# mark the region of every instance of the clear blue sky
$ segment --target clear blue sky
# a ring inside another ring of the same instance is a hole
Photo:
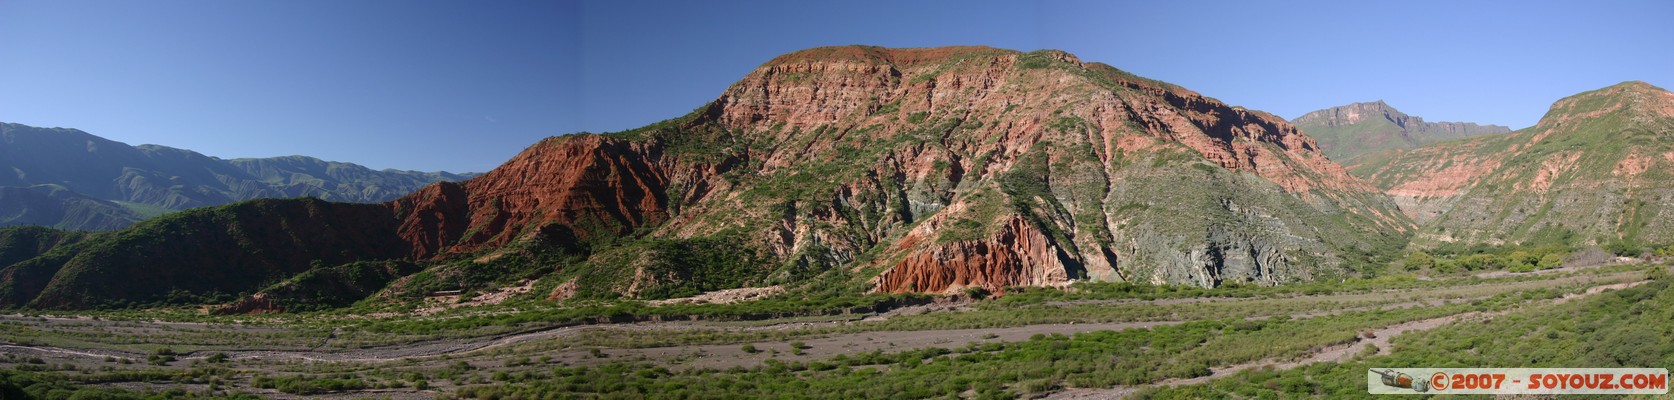
[[[714,98],[728,85],[773,55],[821,45],[868,44],[894,47],[982,45],[1023,50],[1055,48],[1189,88],[1224,101],[1292,118],[1315,108],[1379,99],[1432,121],[1459,120],[1527,127],[1558,98],[1631,79],[1669,88],[1674,81],[1674,2],[1365,2],[963,2],[738,2],[672,1],[667,3],[516,1],[70,1],[0,0],[0,121],[76,128],[130,144],[157,143],[226,158],[301,154],[383,168],[485,172],[542,137],[573,132],[624,130],[682,114]]]

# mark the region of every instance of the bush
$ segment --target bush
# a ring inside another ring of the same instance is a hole
[[[1436,261],[1434,257],[1425,252],[1420,251],[1416,251],[1409,254],[1404,261],[1404,268],[1409,271],[1414,271],[1436,267]]]
[[[255,387],[265,389],[273,389],[286,393],[300,395],[314,395],[346,391],[361,390],[369,387],[367,383],[358,379],[316,379],[311,377],[297,376],[291,376],[275,378],[263,376],[258,376],[251,381]]]

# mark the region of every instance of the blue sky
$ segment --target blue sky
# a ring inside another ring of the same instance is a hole
[[[866,44],[896,47],[982,45],[1023,50],[1052,48],[1180,85],[1233,104],[1293,117],[1314,109],[1377,99],[1433,121],[1459,120],[1527,127],[1558,98],[1631,79],[1669,88],[1674,81],[1674,1],[1524,2],[1161,2],[782,2],[346,1],[62,1],[0,0],[0,121],[76,128],[119,141],[171,145],[225,158],[299,154],[384,168],[485,172],[542,137],[580,131],[604,132],[632,128],[686,113],[712,99],[749,70],[778,54],[823,45]]]

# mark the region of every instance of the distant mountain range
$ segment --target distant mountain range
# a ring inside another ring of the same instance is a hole
[[[1419,147],[1431,143],[1480,135],[1512,132],[1508,127],[1496,125],[1480,125],[1468,122],[1427,122],[1421,117],[1406,115],[1380,100],[1375,102],[1357,103],[1310,112],[1291,121],[1296,127],[1316,140],[1325,154],[1333,160],[1345,165],[1353,165],[1361,155],[1387,150]]]
[[[131,146],[73,129],[35,127],[11,123],[0,123],[0,226],[39,225],[72,230],[108,230],[126,227],[136,222],[168,212],[259,198],[315,197],[327,200],[362,203],[387,201],[412,192],[433,182],[465,180],[475,174],[389,170],[376,171],[355,164],[325,161],[303,156],[225,160],[182,149],[155,145]]]

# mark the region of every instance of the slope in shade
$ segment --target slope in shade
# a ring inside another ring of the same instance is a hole
[[[1146,79],[1057,51],[1020,52],[978,47],[901,49],[854,46],[810,49],[770,60],[692,114],[635,130],[604,135],[574,135],[543,140],[493,171],[465,182],[435,184],[388,204],[335,209],[306,224],[321,241],[352,228],[364,243],[307,242],[347,254],[325,264],[403,257],[443,268],[492,264],[500,256],[534,251],[566,254],[569,261],[541,264],[545,283],[572,282],[575,297],[657,297],[751,285],[782,284],[812,293],[879,291],[945,292],[972,286],[998,290],[1014,285],[1059,285],[1077,279],[1181,283],[1208,286],[1234,281],[1268,284],[1342,277],[1356,264],[1392,252],[1403,244],[1411,224],[1385,197],[1320,154],[1314,141],[1274,115],[1230,106],[1176,86]],[[261,240],[187,247],[183,253],[271,257],[274,251]],[[220,229],[274,216],[255,211],[222,224],[181,221],[178,230]],[[90,302],[38,295],[33,304],[74,308]],[[154,246],[188,242],[186,234],[160,233]],[[74,294],[77,279],[58,279],[55,289]],[[253,284],[215,286],[224,293],[252,291]],[[295,275],[290,262],[262,270]],[[97,264],[120,271],[138,268],[110,262]],[[112,255],[85,255],[87,264]],[[187,262],[175,269],[207,268]]]
[[[407,244],[394,235],[395,219],[387,207],[375,204],[330,203],[313,198],[277,200],[256,200],[219,207],[189,210],[150,220],[121,231],[104,233],[74,244],[57,246],[44,254],[0,269],[0,306],[50,308],[116,307],[215,300],[254,289],[265,282],[274,282],[313,268],[362,260],[399,259],[409,252]]]

